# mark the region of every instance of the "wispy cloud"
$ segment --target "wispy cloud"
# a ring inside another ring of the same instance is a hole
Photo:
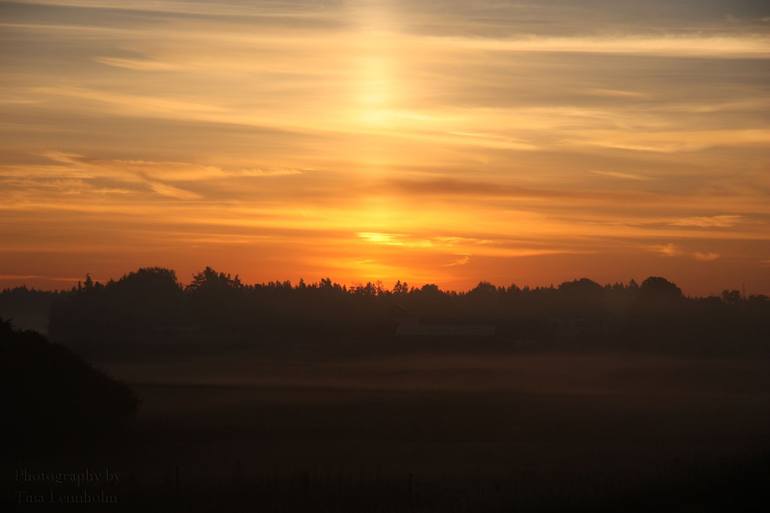
[[[703,262],[710,262],[720,259],[720,254],[713,252],[694,252],[693,257],[697,260]]]
[[[637,174],[623,172],[594,170],[590,172],[596,175],[609,177],[623,180],[640,181],[647,181],[652,178],[645,176]]]
[[[594,96],[615,98],[636,99],[648,99],[651,94],[643,92],[630,90],[613,89],[594,88],[585,90],[585,94]]]
[[[618,54],[668,56],[704,56],[708,57],[737,58],[753,57],[766,59],[770,57],[770,38],[761,35],[743,36],[709,36],[703,37],[681,36],[666,37],[634,36],[630,35],[618,37],[540,37],[536,36],[525,38],[509,39],[435,38],[433,44],[447,44],[469,49],[517,52]]]
[[[646,249],[665,257],[685,257],[693,259],[700,262],[712,262],[718,260],[721,256],[719,253],[711,251],[688,251],[677,245],[672,243],[665,243],[667,244],[652,245],[646,246]]]
[[[645,246],[648,250],[663,256],[668,257],[672,257],[681,255],[684,253],[683,250],[676,245],[672,243],[668,243],[664,244],[661,244]]]
[[[640,130],[632,131],[621,131],[589,130],[581,134],[579,139],[575,139],[569,142],[576,146],[595,146],[621,150],[667,154],[694,152],[720,147],[734,147],[751,146],[762,147],[770,144],[770,130],[762,128],[748,128],[735,130],[726,129],[722,130],[705,130],[689,129],[677,131],[657,131],[653,132]]]
[[[150,188],[155,192],[163,196],[169,197],[182,200],[193,200],[202,198],[199,194],[166,184],[158,182],[149,182]]]
[[[174,119],[184,119],[206,121],[223,121],[228,112],[226,108],[209,103],[193,102],[157,96],[140,95],[97,90],[88,88],[67,86],[53,87],[37,87],[34,92],[38,94],[56,97],[66,97],[98,102],[102,103],[114,108],[116,113],[127,116],[162,117],[168,117]]]
[[[0,280],[8,281],[29,280],[45,280],[61,282],[68,282],[73,283],[81,280],[84,278],[52,276],[33,274],[0,274]]]
[[[743,217],[739,215],[718,215],[714,216],[704,216],[688,217],[674,220],[670,224],[674,226],[694,227],[703,228],[730,228],[740,223]]]
[[[239,169],[233,172],[234,175],[252,177],[268,177],[291,176],[303,174],[305,172],[299,169],[283,168],[270,169],[256,168],[248,168],[246,169]]]
[[[444,267],[454,267],[466,265],[470,262],[472,256],[468,255],[463,255],[458,258],[444,265]]]
[[[358,232],[358,237],[368,242],[379,245],[415,248],[429,248],[434,245],[432,241],[427,239],[417,239],[400,234],[376,232]]]
[[[135,59],[111,57],[95,57],[95,61],[109,66],[137,71],[178,71],[191,68],[177,63],[163,62],[146,59]]]

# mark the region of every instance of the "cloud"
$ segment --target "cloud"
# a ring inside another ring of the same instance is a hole
[[[444,265],[444,267],[454,267],[461,266],[465,265],[469,263],[471,259],[471,255],[464,255],[459,258],[449,263]]]
[[[78,282],[84,278],[50,276],[35,274],[0,274],[0,280],[8,281],[31,280],[38,280],[42,279],[46,280],[64,282]]]
[[[375,244],[389,246],[396,246],[414,248],[429,248],[433,246],[433,241],[426,239],[417,239],[408,237],[402,234],[375,232],[358,232],[357,236],[366,241]]]
[[[422,195],[425,194],[431,195],[435,194],[440,195],[444,194],[455,195],[472,195],[476,194],[485,195],[503,195],[502,187],[497,183],[441,178],[435,178],[433,179],[420,180],[402,179],[392,179],[387,181],[387,185],[400,192]]]
[[[635,174],[622,172],[610,171],[600,171],[596,170],[591,172],[592,174],[625,180],[640,181],[647,181],[651,178],[646,176]]]
[[[159,96],[143,95],[106,91],[81,87],[61,86],[44,86],[35,88],[33,93],[41,95],[58,96],[68,98],[73,98],[101,103],[114,109],[114,113],[131,117],[157,117],[175,119],[183,119],[205,121],[225,121],[229,119],[231,114],[228,109],[211,103],[188,101],[172,98],[167,98]]]
[[[59,163],[70,164],[74,164],[76,165],[81,164],[84,157],[81,155],[76,153],[59,151],[44,151],[41,155],[51,161]]]
[[[688,217],[675,220],[669,224],[673,226],[689,227],[708,228],[729,228],[734,226],[740,222],[743,217],[740,215],[718,215],[716,216],[708,216]]]
[[[697,261],[706,262],[711,262],[716,260],[720,258],[720,256],[718,253],[710,252],[693,252],[693,256]]]
[[[246,19],[252,21],[256,18],[263,17],[275,21],[295,20],[299,22],[303,20],[327,20],[331,22],[328,10],[320,8],[314,9],[312,3],[302,2],[300,8],[291,2],[242,3],[238,2],[212,1],[201,1],[191,2],[180,0],[135,0],[131,2],[116,2],[112,0],[17,0],[21,3],[44,6],[80,8],[86,9],[98,16],[97,10],[104,10],[110,13],[116,11],[131,11],[138,12],[145,16],[151,13],[160,15],[177,14],[188,16],[222,18]]]
[[[651,131],[647,130],[616,130],[590,129],[579,132],[578,136],[567,141],[571,146],[593,146],[620,150],[666,154],[697,152],[713,148],[742,147],[762,147],[770,144],[770,130],[763,128],[748,128],[700,130],[685,128],[676,131],[668,130]]]
[[[555,36],[535,36],[523,38],[491,38],[433,37],[425,39],[434,44],[451,46],[475,50],[491,50],[511,52],[550,53],[577,53],[647,55],[675,57],[692,57],[696,56],[730,58],[741,58],[750,57],[766,59],[770,57],[770,38],[763,35],[741,35],[737,36],[628,36],[624,37],[576,36],[563,37]]]
[[[701,262],[712,262],[719,259],[721,255],[715,252],[705,251],[698,251],[690,252],[685,250],[673,243],[663,244],[646,246],[646,249],[665,257],[677,257],[684,256],[689,257]]]
[[[124,195],[141,192],[140,185],[144,184],[150,190],[162,196],[184,200],[200,199],[201,195],[166,182],[176,180],[189,182],[199,180],[206,180],[228,176],[218,167],[175,162],[156,162],[136,160],[95,160],[74,152],[56,151],[46,151],[41,155],[56,165],[34,165],[0,166],[0,177],[19,177],[27,182],[27,191],[55,186],[62,192],[73,194],[117,194]]]
[[[178,63],[164,62],[146,59],[137,59],[110,57],[96,57],[93,61],[109,66],[137,71],[179,71],[191,68]]]
[[[215,179],[226,178],[231,175],[219,167],[187,162],[165,161],[126,160],[116,159],[114,160],[90,160],[91,164],[99,167],[108,172],[112,170],[119,173],[125,173],[149,179],[161,179],[166,182],[171,181],[184,181],[188,182],[205,181]]]
[[[185,200],[194,200],[202,198],[199,194],[176,187],[158,182],[150,182],[149,185],[152,190],[158,194],[164,196],[176,199]]]
[[[672,243],[665,244],[651,245],[645,247],[648,250],[666,257],[672,257],[682,255],[683,251],[679,247]]]
[[[72,152],[48,151],[41,155],[57,165],[32,165],[0,166],[0,183],[20,189],[25,188],[29,190],[56,187],[61,191],[69,193],[118,194],[141,193],[142,189],[138,185],[143,184],[150,190],[165,197],[183,200],[201,199],[203,195],[180,186],[179,183],[190,184],[201,182],[211,190],[214,183],[231,181],[243,190],[244,184],[237,179],[280,177],[297,175],[303,172],[292,168],[259,168],[237,167],[227,170],[220,167],[186,162],[119,159],[96,159]]]
[[[282,168],[271,169],[255,168],[248,168],[246,169],[240,169],[234,172],[235,175],[249,177],[267,177],[290,176],[303,174],[303,171],[298,169]]]
[[[451,236],[426,236],[422,237],[418,234],[409,235],[401,233],[367,232],[358,232],[357,237],[373,245],[399,247],[405,249],[421,250],[424,254],[430,253],[437,254],[444,252],[461,256],[448,264],[439,264],[445,267],[454,267],[466,264],[470,262],[471,255],[483,257],[512,258],[564,254],[590,253],[590,250],[545,244],[538,246],[523,241],[511,241],[509,237],[503,236],[493,239]]]
[[[510,197],[514,196],[527,197],[565,197],[573,195],[566,192],[551,190],[540,190],[499,183],[447,178],[442,177],[427,179],[391,179],[385,182],[386,187],[403,194],[426,195],[444,195],[487,196]]]
[[[645,99],[649,98],[650,94],[637,91],[616,89],[611,89],[595,88],[586,90],[585,94],[592,96],[615,98],[636,99]]]

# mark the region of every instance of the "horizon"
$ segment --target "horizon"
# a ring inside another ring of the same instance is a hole
[[[437,0],[417,4],[403,0],[220,2],[205,0],[116,2],[108,0],[23,0],[0,3],[0,36],[7,51],[0,56],[0,195],[0,289],[24,284],[43,289],[62,288],[88,273],[105,281],[148,263],[175,269],[185,278],[207,265],[220,269],[238,269],[246,282],[333,276],[342,283],[435,283],[447,290],[467,290],[480,281],[546,286],[585,275],[602,284],[666,275],[689,295],[708,295],[734,288],[770,295],[770,44],[770,5],[761,1],[665,1],[513,2]]]
[[[189,280],[182,279],[174,269],[157,266],[143,266],[134,270],[126,272],[117,277],[100,278],[88,273],[82,278],[67,279],[68,286],[47,288],[37,287],[24,283],[8,287],[0,287],[0,292],[5,292],[18,288],[25,288],[32,291],[55,292],[69,292],[84,285],[89,278],[96,284],[105,285],[119,281],[143,270],[159,270],[171,271],[182,289],[189,287],[197,275],[209,270],[237,281],[244,287],[268,286],[287,283],[293,288],[299,288],[301,284],[311,287],[318,286],[323,280],[328,280],[334,285],[338,285],[348,291],[371,285],[375,286],[386,292],[394,291],[397,283],[408,286],[410,292],[426,286],[436,286],[441,292],[460,295],[469,293],[480,285],[491,285],[498,289],[508,289],[514,287],[521,290],[556,289],[565,284],[587,280],[597,284],[603,288],[607,288],[619,285],[630,287],[633,283],[640,287],[647,279],[661,278],[679,287],[679,284],[665,276],[651,274],[640,279],[634,277],[624,280],[609,282],[597,281],[587,276],[576,276],[567,280],[547,284],[505,283],[498,283],[485,280],[481,280],[471,287],[463,289],[450,289],[433,282],[419,283],[412,283],[405,280],[396,280],[392,282],[384,282],[380,280],[372,280],[348,283],[336,280],[328,275],[314,280],[306,280],[303,276],[295,280],[278,280],[250,281],[242,279],[240,274],[221,270],[208,266],[191,275]],[[691,294],[682,288],[683,297],[694,299],[709,297],[720,297],[723,292],[738,291],[744,299],[754,296],[765,296],[767,295],[749,290],[742,283],[741,287],[732,287],[706,294]]]

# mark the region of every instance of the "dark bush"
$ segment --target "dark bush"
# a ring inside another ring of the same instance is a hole
[[[35,332],[14,330],[9,322],[0,320],[0,374],[2,381],[0,396],[3,406],[3,423],[6,430],[5,442],[12,447],[25,445],[30,442],[40,446],[46,440],[52,441],[61,436],[76,435],[92,436],[107,432],[124,424],[134,416],[138,402],[130,389],[89,365],[64,346],[50,342],[43,336]]]

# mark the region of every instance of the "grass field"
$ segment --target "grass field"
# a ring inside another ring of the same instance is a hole
[[[304,357],[276,360],[246,351],[238,354],[198,357],[176,362],[109,364],[107,371],[132,385],[142,401],[138,419],[122,440],[111,440],[79,458],[93,465],[110,465],[126,476],[119,491],[124,503],[169,501],[185,510],[207,510],[215,504],[250,505],[254,511],[430,511],[498,511],[601,510],[662,510],[684,500],[689,505],[715,506],[714,492],[724,499],[743,493],[731,482],[747,472],[761,483],[770,475],[756,470],[770,447],[770,367],[766,361],[669,358],[637,355],[513,354],[414,354],[367,360],[347,358],[321,360]]]

